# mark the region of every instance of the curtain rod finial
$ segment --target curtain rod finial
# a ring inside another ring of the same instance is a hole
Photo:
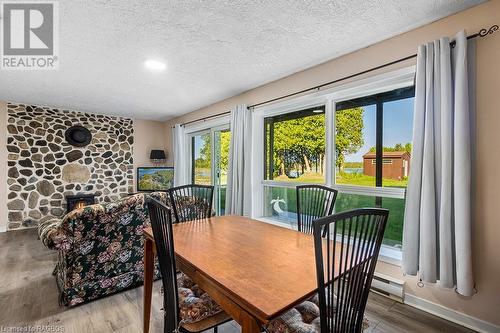
[[[488,29],[484,28],[479,31],[479,36],[484,37],[488,35],[492,34],[498,30],[499,28],[499,26],[495,24]]]

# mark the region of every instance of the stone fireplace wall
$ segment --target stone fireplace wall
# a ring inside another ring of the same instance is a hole
[[[70,195],[95,193],[97,202],[108,202],[116,200],[133,191],[133,119],[86,113],[69,110],[62,110],[30,105],[8,103],[7,136],[8,163],[7,170],[8,204],[8,229],[16,229],[37,226],[39,222],[53,218],[61,218],[66,212],[65,196]],[[83,148],[75,147],[66,142],[64,135],[65,130],[74,125],[81,125],[89,129],[93,137],[91,143]]]

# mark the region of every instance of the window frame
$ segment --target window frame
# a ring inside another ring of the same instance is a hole
[[[336,172],[333,161],[335,142],[335,120],[336,104],[363,97],[414,86],[414,81],[416,66],[409,66],[389,72],[358,80],[324,90],[311,93],[287,100],[257,107],[253,109],[252,120],[252,153],[253,167],[251,171],[252,187],[252,192],[255,198],[262,198],[258,200],[253,200],[251,210],[251,217],[265,222],[283,226],[287,225],[264,216],[264,192],[266,187],[281,187],[294,188],[303,183],[266,180],[264,172],[264,158],[265,118],[321,106],[325,106],[325,157],[326,161],[325,170],[325,180],[324,185],[337,189],[339,193],[363,195],[386,198],[404,199],[406,195],[406,189],[389,187],[374,187],[340,184],[336,184]],[[381,260],[394,264],[400,264],[401,258],[401,250],[390,246],[383,245],[381,251]]]
[[[186,152],[185,156],[187,159],[186,164],[189,168],[189,184],[193,184],[193,177],[192,179],[193,169],[192,156],[193,152],[192,141],[192,137],[203,134],[209,133],[211,137],[211,146],[212,152],[214,147],[213,132],[219,130],[230,129],[230,115],[225,115],[220,117],[209,119],[200,122],[189,124],[185,126],[185,132]],[[211,161],[211,171],[213,174],[213,165],[213,161]]]
[[[336,104],[335,112],[351,108],[372,105],[376,105],[376,143],[375,170],[375,187],[383,187],[383,164],[392,164],[392,158],[390,163],[383,163],[383,126],[384,104],[390,102],[410,98],[415,96],[415,85],[403,87],[386,91],[380,93],[338,102]]]
[[[215,132],[217,131],[230,130],[230,115],[224,115],[224,116],[208,119],[198,123],[189,124],[185,126],[185,133],[186,151],[185,158],[187,159],[186,164],[189,169],[189,175],[188,184],[194,184],[193,173],[194,173],[193,162],[193,152],[192,137],[204,134],[210,134],[211,146],[211,151],[214,152],[215,144]],[[215,180],[217,175],[215,174],[216,166],[216,161],[212,154],[212,158],[210,162],[211,184],[215,187]],[[213,207],[215,210],[216,206],[215,193],[214,194]]]

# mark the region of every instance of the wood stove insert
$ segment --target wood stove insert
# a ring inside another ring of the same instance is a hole
[[[66,196],[67,209],[67,213],[68,213],[76,209],[82,208],[89,205],[95,204],[95,194],[78,194],[76,195],[72,195]]]

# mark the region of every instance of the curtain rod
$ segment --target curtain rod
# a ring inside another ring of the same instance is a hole
[[[413,54],[402,58],[398,59],[375,67],[333,80],[322,84],[285,95],[261,102],[248,106],[248,108],[252,108],[284,99],[311,91],[315,90],[319,90],[324,87],[362,75],[374,71],[400,63],[411,59],[417,57],[417,54]],[[487,29],[483,28],[477,33],[467,36],[467,40],[472,39],[479,37],[484,37],[494,33],[500,28],[496,24]],[[225,115],[231,113],[231,111],[226,111],[213,115],[209,116],[186,122],[181,124],[183,126],[200,121],[205,121],[205,120]],[[457,42],[451,40],[450,45],[453,48]]]

